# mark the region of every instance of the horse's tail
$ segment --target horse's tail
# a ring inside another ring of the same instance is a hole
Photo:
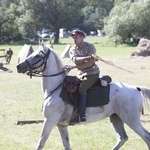
[[[150,89],[145,87],[137,87],[138,90],[142,92],[143,98],[143,105],[144,103],[143,108],[143,112],[142,112],[144,115],[144,111],[145,109],[149,111],[147,112],[150,112]]]

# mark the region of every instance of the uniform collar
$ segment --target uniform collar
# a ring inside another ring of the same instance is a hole
[[[84,42],[82,42],[81,45],[77,46],[79,48],[83,48],[84,44]]]

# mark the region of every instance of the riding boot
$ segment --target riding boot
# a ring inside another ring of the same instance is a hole
[[[86,109],[87,95],[87,93],[83,93],[85,94],[80,94],[79,97],[79,106],[78,110],[79,108],[78,115],[76,117],[69,121],[72,123],[74,123],[85,122],[86,120],[85,113]]]

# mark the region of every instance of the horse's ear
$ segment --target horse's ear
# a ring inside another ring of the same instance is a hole
[[[43,39],[39,39],[39,47],[42,47],[43,49],[44,50],[46,46],[45,45]]]
[[[42,45],[44,51],[46,47],[43,40],[42,39]]]
[[[40,39],[39,40],[39,46],[41,46],[42,45],[42,41],[44,40]]]

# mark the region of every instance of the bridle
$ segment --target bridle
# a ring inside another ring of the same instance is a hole
[[[53,74],[49,75],[45,75],[41,73],[45,70],[47,62],[47,60],[51,52],[51,51],[49,48],[48,50],[45,54],[45,52],[41,50],[40,52],[45,55],[39,60],[38,60],[31,65],[29,61],[27,59],[26,62],[27,63],[29,68],[27,72],[27,75],[31,76],[29,77],[32,78],[32,76],[37,77],[52,77],[64,74],[66,74],[72,69],[68,67],[69,68],[62,68],[64,69],[60,72]],[[33,68],[34,64],[37,64],[39,62],[40,62],[41,61],[43,62],[38,66],[34,67]],[[38,71],[33,71],[38,68],[40,67],[42,68]]]
[[[41,73],[45,70],[47,64],[47,60],[50,54],[51,54],[51,50],[49,48],[48,50],[45,54],[45,52],[41,50],[40,52],[44,55],[40,60],[38,60],[31,65],[30,64],[28,60],[26,60],[26,64],[27,63],[29,68],[27,74],[28,75],[29,75],[31,79],[33,77],[31,76],[38,77],[52,77],[64,74],[66,75],[71,69],[72,68],[67,67],[69,68],[62,68],[64,69],[60,72],[53,74],[49,75],[45,75]],[[55,91],[63,84],[61,82],[55,89],[48,93],[48,94],[45,99],[45,100]],[[36,64],[41,61],[42,59],[42,63],[38,66],[36,67],[32,67],[35,65],[33,64]],[[34,71],[34,69],[40,68],[38,67],[42,67],[41,68],[39,71]]]

